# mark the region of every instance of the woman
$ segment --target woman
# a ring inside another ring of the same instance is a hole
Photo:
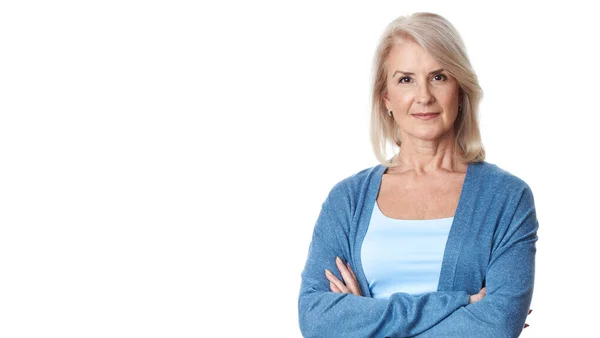
[[[523,328],[533,293],[534,269],[538,224],[531,190],[523,180],[485,161],[478,125],[477,110],[482,93],[461,39],[453,26],[441,16],[429,13],[417,13],[393,21],[386,29],[376,52],[371,123],[371,134],[374,151],[381,164],[361,171],[337,183],[324,202],[315,226],[302,279],[299,301],[300,328],[305,337],[517,337]],[[388,139],[400,149],[390,161],[386,160],[385,152]]]

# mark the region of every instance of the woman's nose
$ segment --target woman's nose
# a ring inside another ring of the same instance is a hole
[[[426,85],[422,85],[418,88],[416,100],[418,104],[429,104],[433,102],[434,98],[428,86]]]

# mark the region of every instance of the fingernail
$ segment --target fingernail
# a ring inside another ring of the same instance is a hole
[[[327,269],[325,269],[325,273],[330,276],[333,274]]]
[[[529,324],[525,324],[524,327],[525,328],[529,327]]]
[[[528,314],[531,314],[532,313],[532,309],[531,308],[528,312]]]
[[[343,264],[342,261],[339,256],[337,258],[336,256],[336,261],[341,264]]]

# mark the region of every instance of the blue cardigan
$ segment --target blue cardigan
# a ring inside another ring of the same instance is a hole
[[[387,337],[518,337],[523,327],[532,298],[534,279],[534,268],[538,225],[532,192],[524,181],[493,164],[485,162],[469,163],[446,246],[437,291],[419,296],[414,296],[401,292],[395,293],[388,299],[375,299],[371,297],[361,263],[361,247],[379,190],[381,179],[386,167],[380,164],[363,170],[335,184],[324,201],[315,225],[306,263],[302,273],[299,300],[299,324],[304,337],[357,337],[364,338]],[[325,277],[325,269],[329,269],[341,280],[341,276],[335,265],[336,255],[349,262],[357,276],[363,296],[329,292],[329,283]],[[486,296],[478,303],[468,304],[469,295],[477,293],[486,285]]]

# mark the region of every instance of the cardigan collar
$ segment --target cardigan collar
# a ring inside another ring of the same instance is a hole
[[[438,291],[448,291],[453,289],[454,284],[456,267],[462,242],[464,235],[468,230],[471,215],[466,214],[466,210],[476,203],[476,190],[481,183],[480,178],[483,166],[487,162],[476,162],[467,164],[467,169],[461,192],[451,228],[444,252],[440,277],[438,285]],[[357,218],[358,224],[355,225],[357,229],[355,245],[355,256],[354,263],[356,267],[357,276],[362,289],[366,296],[371,296],[368,286],[368,282],[364,273],[360,256],[362,244],[368,228],[376,200],[381,186],[382,176],[387,168],[382,163],[372,168],[368,176],[366,189],[367,189],[365,198],[359,206],[362,207]]]

